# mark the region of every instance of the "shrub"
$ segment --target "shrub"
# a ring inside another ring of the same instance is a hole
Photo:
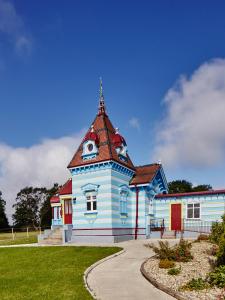
[[[225,233],[225,216],[224,214],[222,218],[223,222],[216,222],[212,224],[211,235],[210,233],[209,240],[214,243],[219,244],[220,239],[223,233]]]
[[[216,268],[215,269],[214,271],[209,273],[208,276],[208,281],[211,285],[215,285],[222,288],[225,287],[225,266],[221,266]]]
[[[181,288],[181,290],[202,290],[209,287],[209,285],[206,281],[201,278],[196,278],[198,279],[192,278],[188,283]]]
[[[180,262],[187,262],[193,259],[193,255],[192,257],[190,250],[192,246],[191,243],[182,239],[180,239],[180,243],[175,246],[174,251],[175,256],[174,260]]]
[[[218,266],[223,265],[225,265],[225,234],[223,234],[220,239],[219,243],[218,247],[219,246],[216,254],[217,258],[217,264]]]
[[[161,259],[159,263],[159,268],[170,269],[168,268],[173,268],[175,264],[173,261],[166,259]]]
[[[218,246],[214,244],[213,246],[212,244],[212,247],[210,249],[206,250],[206,254],[210,255],[211,256],[216,256],[217,253],[219,248]]]
[[[181,268],[170,268],[172,269],[168,270],[168,274],[171,275],[177,275],[181,272]]]
[[[167,259],[173,261],[183,262],[187,262],[194,258],[192,256],[190,251],[191,247],[191,243],[182,239],[180,239],[179,243],[174,246],[175,247],[170,247],[168,242],[159,241],[159,247],[158,247],[153,244],[147,244],[146,247],[148,247],[152,249],[156,254],[157,258],[162,259]]]
[[[205,234],[200,234],[197,239],[198,242],[203,241],[208,241],[209,240],[209,236]]]
[[[146,246],[152,249],[156,254],[157,258],[161,259],[174,260],[174,252],[173,248],[170,247],[168,241],[162,242],[164,241],[160,241],[158,242],[159,246],[160,247],[158,247],[153,244],[147,244]]]

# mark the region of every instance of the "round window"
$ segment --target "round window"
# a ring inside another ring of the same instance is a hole
[[[88,146],[88,150],[90,153],[93,149],[93,144],[88,144],[87,148]]]

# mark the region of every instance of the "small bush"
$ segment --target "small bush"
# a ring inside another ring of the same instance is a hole
[[[206,281],[201,278],[196,278],[198,279],[192,278],[188,283],[181,288],[181,290],[201,290],[205,289],[209,287],[209,285]]]
[[[200,234],[197,239],[198,242],[203,241],[208,241],[209,240],[209,236],[205,234]]]
[[[172,269],[168,270],[168,274],[171,275],[177,275],[181,272],[181,268],[170,268]]]
[[[214,271],[209,273],[208,276],[208,281],[212,286],[215,285],[221,288],[225,287],[225,266],[221,266],[216,268],[215,269]]]
[[[179,243],[174,246],[175,247],[170,247],[168,242],[159,241],[159,247],[158,247],[153,244],[147,244],[146,247],[148,247],[152,249],[156,254],[157,258],[162,259],[167,259],[171,261],[186,262],[187,262],[194,258],[191,254],[190,250],[192,246],[190,242],[180,239]]]
[[[174,251],[175,256],[174,260],[180,262],[187,262],[193,259],[193,255],[192,257],[190,250],[192,246],[191,243],[182,239],[180,239],[180,243],[175,246]]]
[[[224,222],[216,222],[212,224],[211,235],[210,233],[209,240],[214,243],[219,244],[220,239],[222,235],[225,231],[225,216],[222,217],[223,221]]]
[[[174,260],[174,252],[173,248],[170,247],[168,241],[160,241],[158,242],[159,246],[160,247],[158,247],[153,244],[147,244],[146,247],[148,247],[152,249],[156,254],[157,258],[164,260],[165,259],[170,260]]]
[[[225,234],[223,234],[220,239],[218,247],[218,250],[216,254],[217,258],[217,264],[218,266],[223,265],[225,265]]]
[[[214,244],[210,249],[206,250],[206,254],[212,256],[216,256],[216,255],[218,251],[218,246]]]
[[[161,259],[159,263],[159,268],[168,269],[173,268],[175,264],[173,261],[166,259]]]

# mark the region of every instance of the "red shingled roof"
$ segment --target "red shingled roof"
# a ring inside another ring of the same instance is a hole
[[[136,172],[130,183],[130,185],[143,184],[151,182],[154,178],[158,170],[160,169],[161,165],[159,164],[148,164],[150,165],[139,166],[135,167],[136,171]]]
[[[134,166],[129,156],[127,154],[127,162],[120,159],[116,151],[116,147],[113,141],[113,137],[115,133],[115,130],[113,126],[106,113],[102,113],[97,115],[93,123],[94,132],[98,135],[99,141],[99,151],[98,155],[94,158],[89,160],[82,160],[82,154],[83,148],[82,146],[85,139],[82,142],[72,159],[68,166],[70,168],[98,162],[110,160],[113,160],[129,168],[134,170]],[[84,136],[87,136],[88,132],[87,134]]]
[[[156,195],[156,198],[166,198],[183,197],[193,196],[204,195],[210,195],[221,194],[225,194],[225,189],[220,189],[222,190],[214,190],[204,191],[194,192],[182,193],[166,194],[162,194]]]
[[[59,190],[59,192],[58,190],[59,195],[68,195],[72,194],[72,179],[70,178]]]

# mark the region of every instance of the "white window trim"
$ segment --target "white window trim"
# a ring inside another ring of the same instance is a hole
[[[97,212],[97,209],[94,210],[93,208],[94,204],[95,201],[96,203],[96,208],[97,206],[97,198],[96,193],[91,193],[91,192],[86,195],[86,202],[87,204],[88,202],[91,203],[91,208],[89,211],[86,206],[86,211],[89,212]],[[90,198],[91,199],[87,199],[89,196]]]
[[[201,203],[199,202],[189,202],[191,203],[186,203],[186,219],[189,220],[200,220],[201,218]],[[199,217],[197,218],[194,217],[194,204],[199,204]],[[193,218],[188,218],[188,206],[189,204],[193,205]]]

